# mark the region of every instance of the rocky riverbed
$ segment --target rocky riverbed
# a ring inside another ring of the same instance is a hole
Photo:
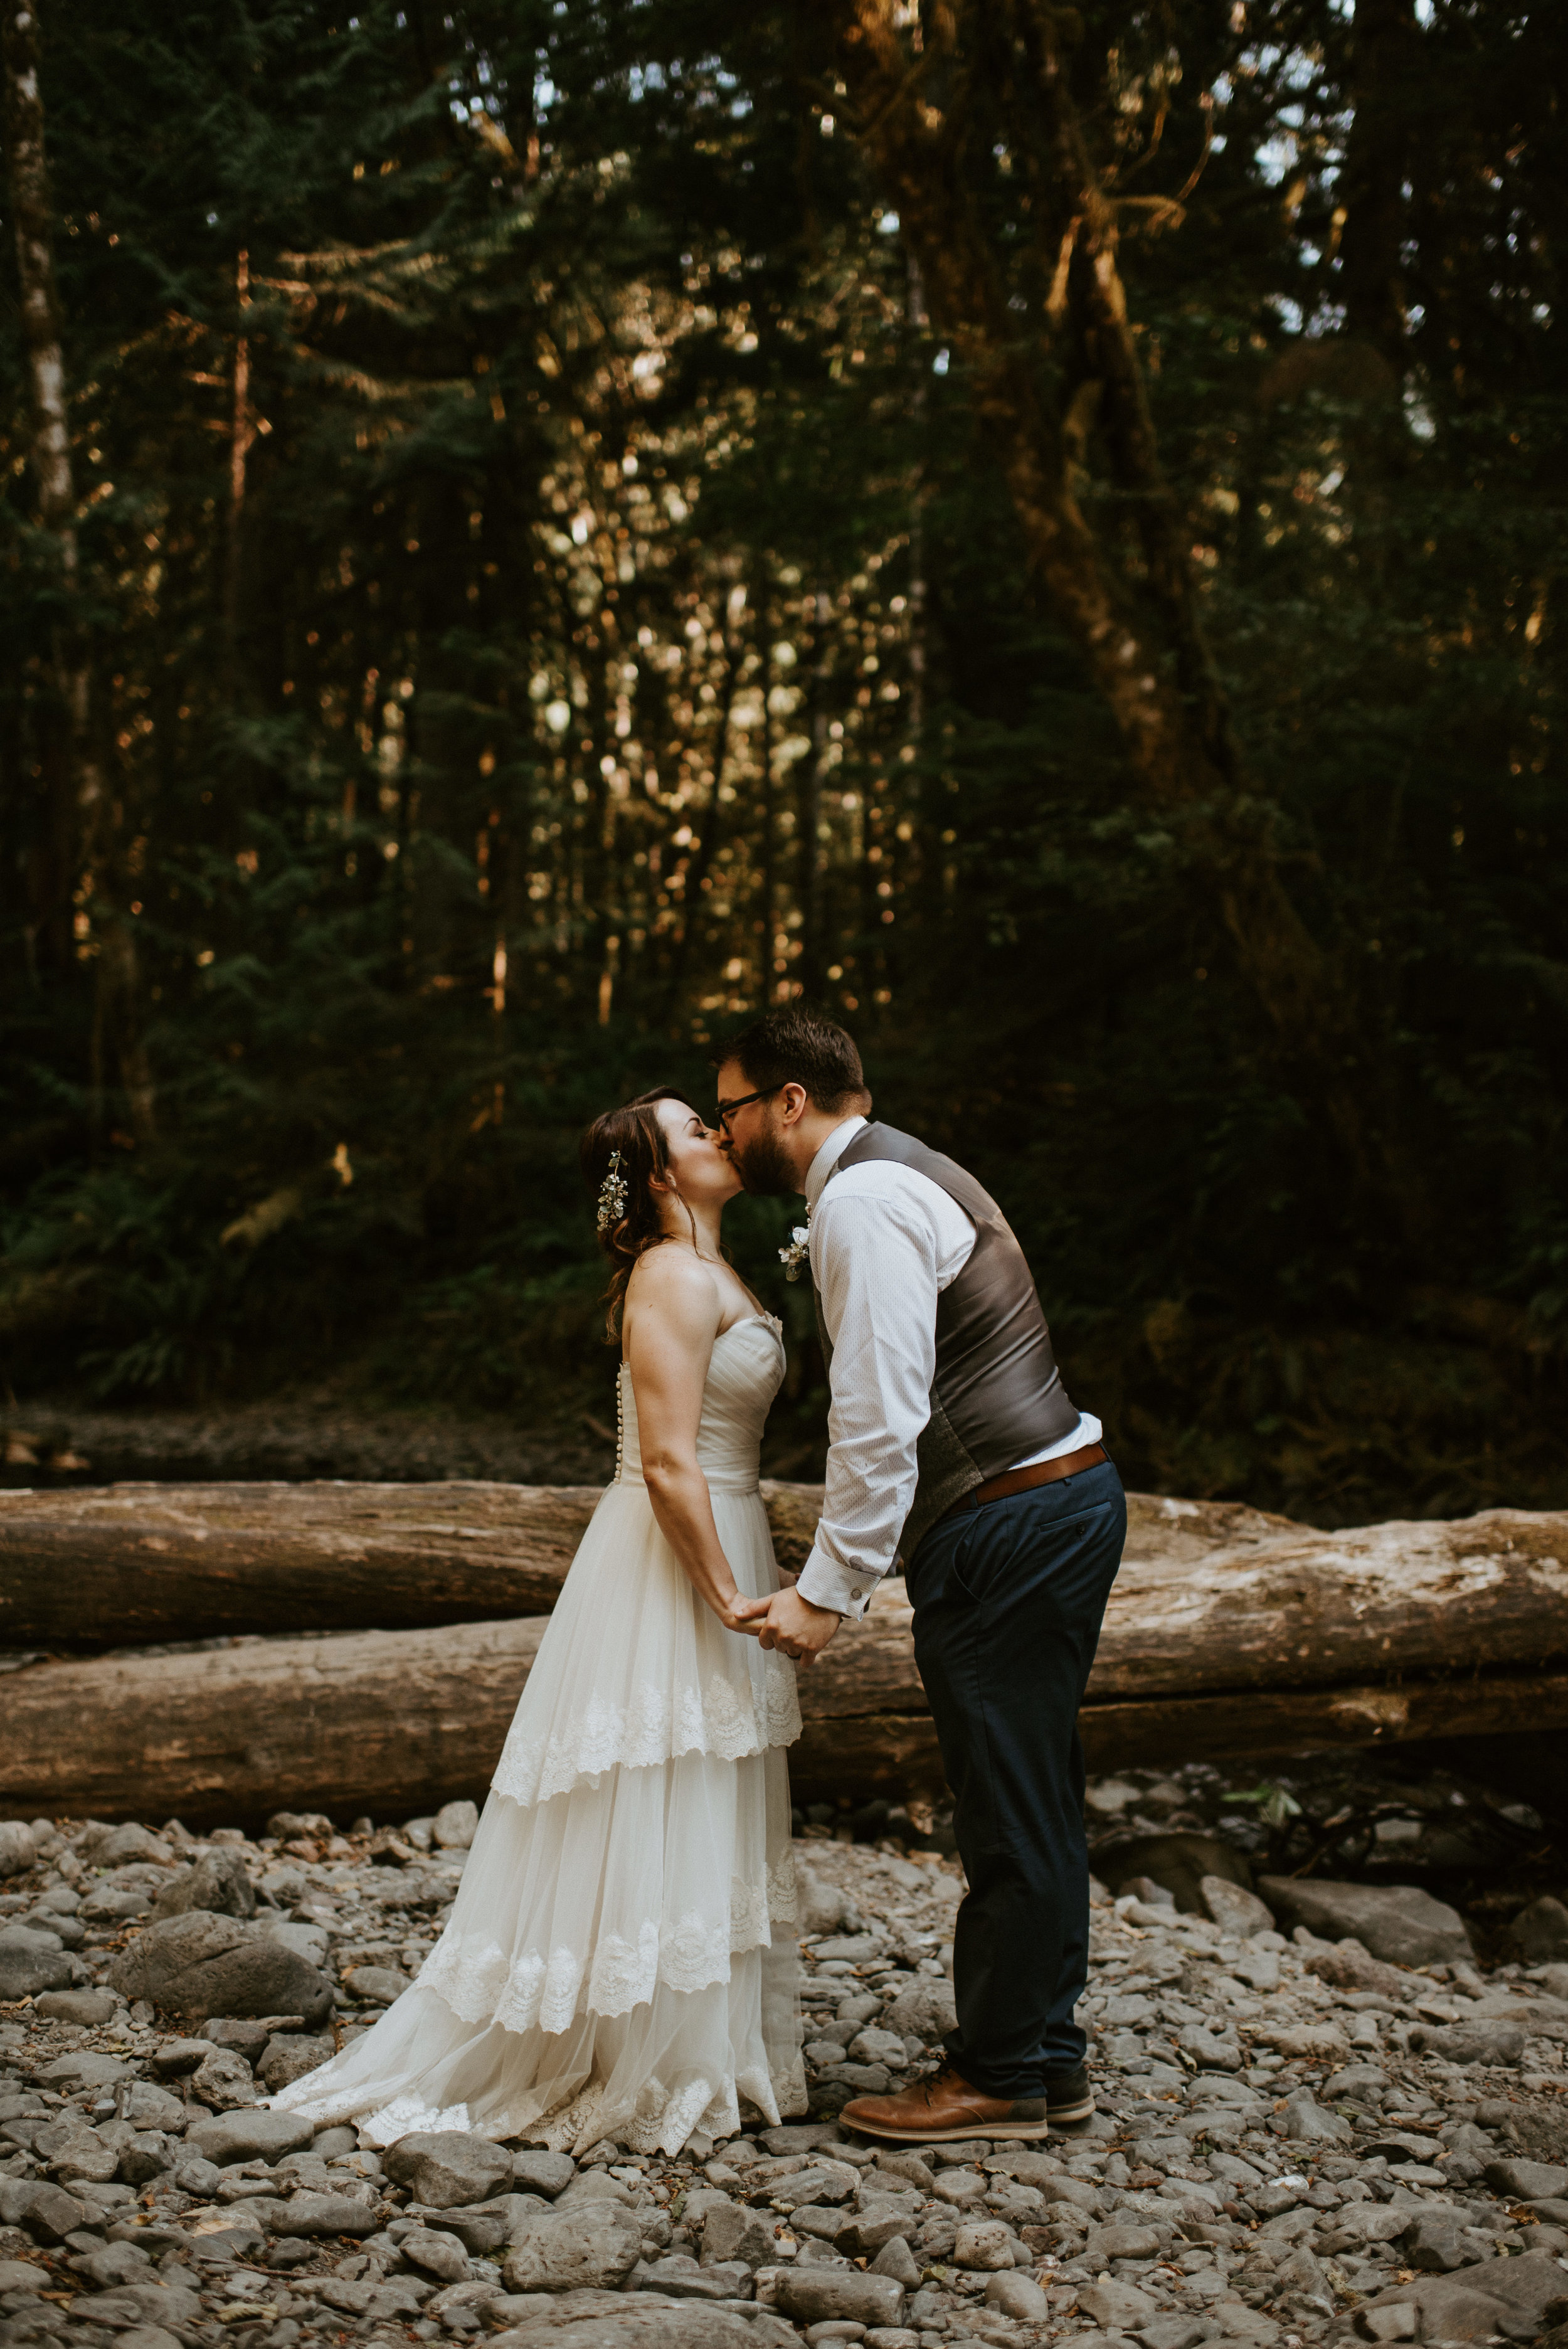
[[[1096,1889],[1087,2002],[1098,2111],[1083,2127],[1030,2147],[974,2140],[912,2155],[855,2140],[835,2119],[847,2098],[918,2075],[951,2019],[951,1922],[964,1887],[955,1859],[895,1837],[856,1844],[815,1822],[798,1839],[810,2117],[662,2158],[604,2141],[578,2158],[449,2131],[381,2150],[259,2107],[264,2094],[309,2070],[401,1993],[441,1929],[475,1825],[471,1805],[389,1828],[280,1815],[262,1837],[79,1822],[0,1823],[0,2342],[252,2349],[474,2336],[516,2349],[760,2349],[863,2339],[878,2349],[1068,2341],[1078,2349],[1192,2349],[1206,2340],[1298,2349],[1321,2342],[1533,2342],[1568,2319],[1568,1914],[1548,1895],[1514,1920],[1506,1961],[1478,1957],[1460,1913],[1416,1886],[1225,1874],[1212,1851],[1137,1849],[1148,1873]],[[1128,1814],[1130,1802],[1100,1788],[1099,1817]]]

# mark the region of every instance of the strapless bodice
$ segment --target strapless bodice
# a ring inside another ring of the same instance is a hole
[[[771,1316],[755,1315],[732,1324],[716,1338],[705,1387],[696,1443],[697,1460],[713,1492],[749,1493],[758,1487],[760,1441],[767,1415],[785,1373],[782,1325]],[[618,1380],[618,1483],[644,1486],[635,1397],[629,1368],[623,1362]]]

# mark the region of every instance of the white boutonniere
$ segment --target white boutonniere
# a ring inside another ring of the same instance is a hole
[[[802,1263],[807,1259],[810,1232],[810,1211],[809,1206],[806,1224],[792,1228],[790,1244],[779,1249],[779,1254],[788,1281],[794,1282],[799,1279]]]

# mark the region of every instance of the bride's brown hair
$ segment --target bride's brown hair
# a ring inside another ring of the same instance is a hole
[[[613,1268],[607,1292],[606,1340],[614,1343],[618,1337],[621,1309],[631,1276],[643,1253],[667,1238],[650,1183],[671,1177],[671,1168],[665,1137],[656,1115],[655,1104],[666,1100],[678,1102],[700,1117],[684,1092],[660,1086],[597,1118],[585,1130],[579,1148],[583,1175],[598,1199],[612,1171],[612,1158],[620,1154],[615,1172],[625,1185],[623,1211],[605,1221],[598,1231],[599,1245]],[[695,1221],[692,1245],[697,1245]]]

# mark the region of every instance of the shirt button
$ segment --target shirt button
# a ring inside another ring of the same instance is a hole
[[[852,1599],[857,1600],[860,1599],[862,1594],[860,1588],[857,1588],[852,1589],[851,1594]]]

